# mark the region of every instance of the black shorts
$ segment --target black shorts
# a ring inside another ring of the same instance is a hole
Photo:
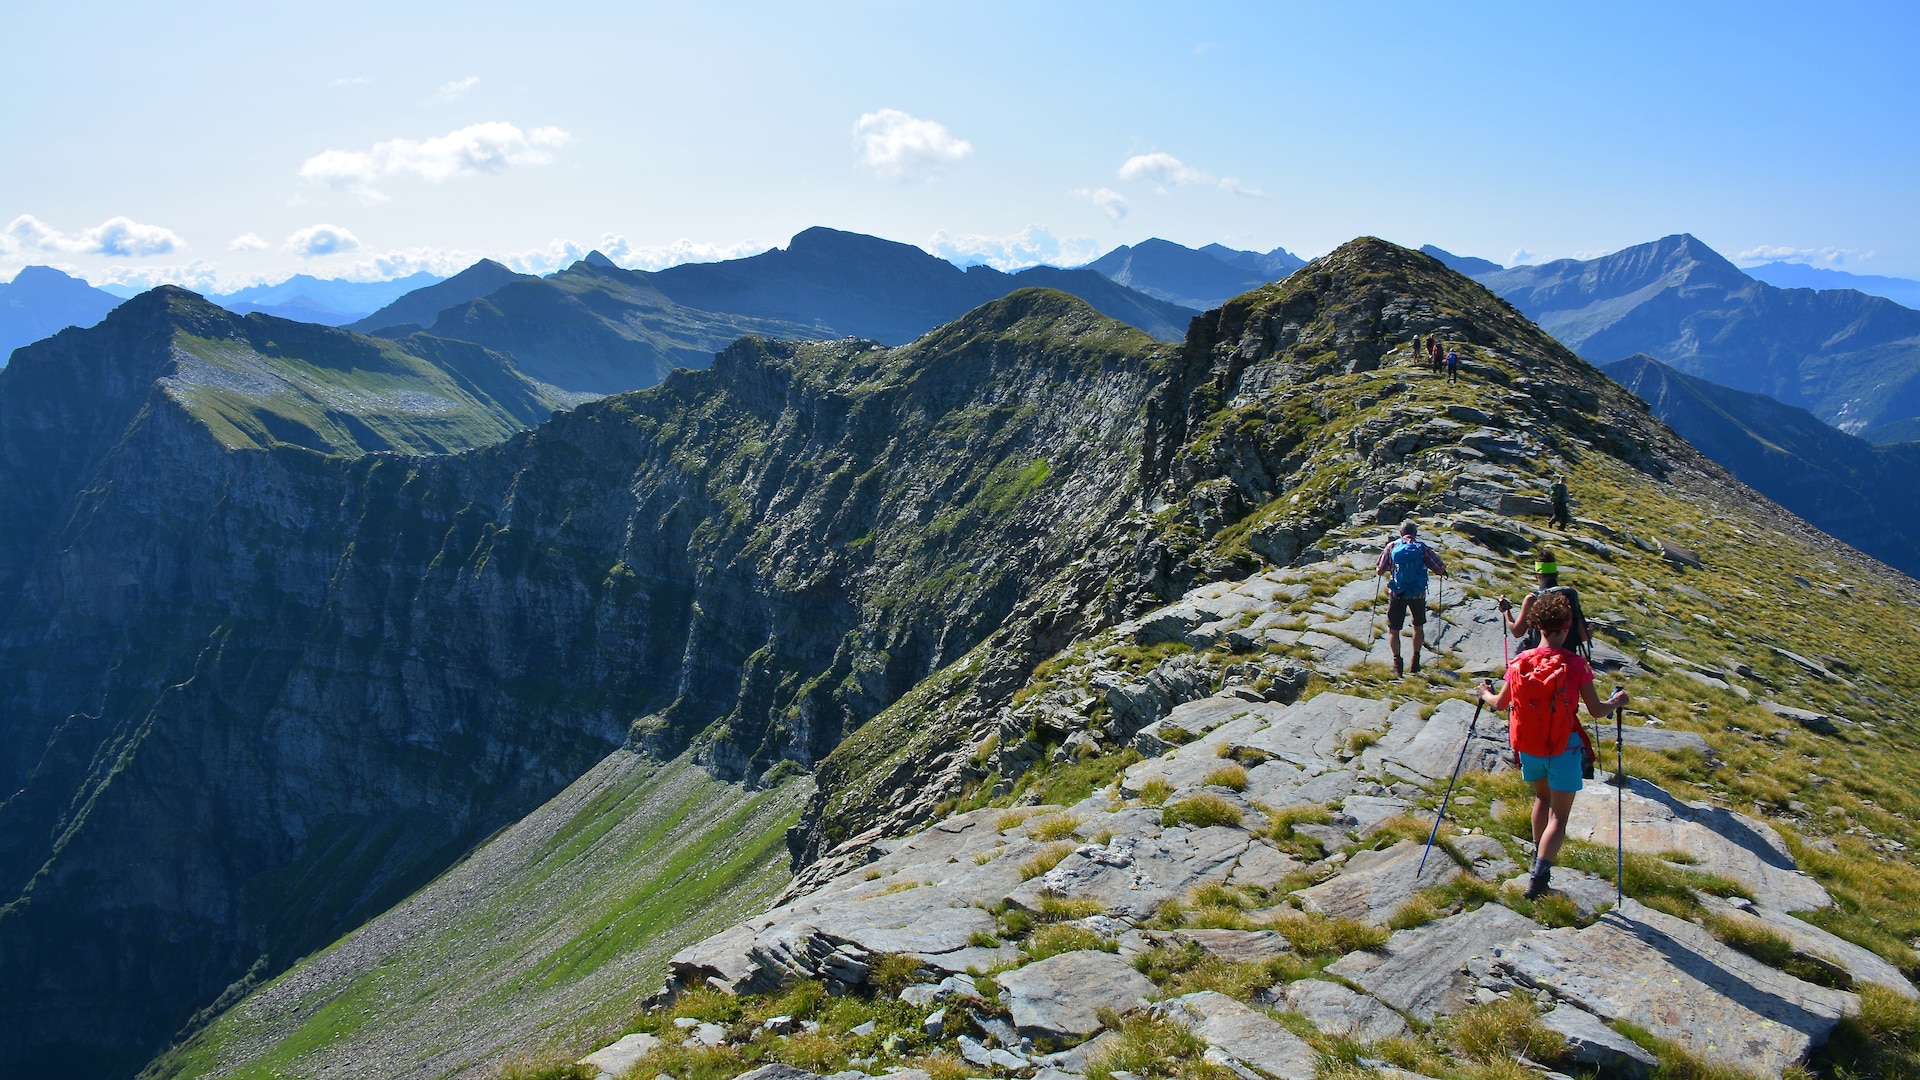
[[[1397,634],[1401,631],[1406,615],[1410,608],[1416,625],[1423,625],[1426,619],[1426,603],[1424,595],[1410,598],[1400,596],[1389,590],[1389,602],[1387,620],[1391,632]]]

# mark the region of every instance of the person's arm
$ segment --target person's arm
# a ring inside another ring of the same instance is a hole
[[[1383,548],[1376,562],[1376,576],[1383,576],[1389,573],[1391,569],[1390,553],[1392,549],[1392,542],[1390,541],[1387,546]]]
[[[1537,597],[1530,593],[1523,601],[1518,614],[1509,616],[1509,628],[1510,636],[1518,638],[1526,636],[1529,616]]]
[[[1581,693],[1589,714],[1597,718],[1605,718],[1627,703],[1628,697],[1624,689],[1619,690],[1604,702],[1599,699],[1593,682],[1589,681],[1582,686]]]
[[[1424,549],[1424,560],[1429,570],[1445,576],[1446,570],[1444,563],[1433,548],[1429,546]]]
[[[1491,681],[1484,681],[1477,689],[1477,695],[1485,707],[1500,711],[1507,708],[1509,697],[1509,685],[1503,684],[1500,690],[1496,693],[1493,689]]]

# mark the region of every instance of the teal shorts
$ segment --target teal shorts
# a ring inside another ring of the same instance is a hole
[[[1542,778],[1547,779],[1550,790],[1558,792],[1580,792],[1583,788],[1583,757],[1578,732],[1570,734],[1569,749],[1562,753],[1550,756],[1541,756],[1519,753],[1522,778],[1529,783]]]

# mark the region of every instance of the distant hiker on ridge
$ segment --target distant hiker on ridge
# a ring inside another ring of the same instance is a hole
[[[1551,551],[1542,547],[1537,553],[1534,568],[1539,580],[1539,588],[1524,600],[1517,615],[1512,612],[1510,602],[1504,595],[1498,599],[1498,606],[1511,636],[1523,638],[1522,650],[1533,649],[1541,644],[1541,635],[1531,618],[1534,607],[1548,595],[1562,595],[1570,605],[1572,616],[1571,630],[1568,636],[1569,647],[1585,656],[1591,656],[1591,629],[1584,615],[1576,589],[1558,584],[1558,568]]]
[[[1563,476],[1556,475],[1549,492],[1552,509],[1550,524],[1563,529],[1572,522],[1568,506],[1568,492]]]
[[[1396,678],[1405,673],[1400,646],[1400,631],[1410,609],[1414,622],[1412,633],[1412,672],[1420,672],[1426,614],[1426,594],[1429,570],[1445,575],[1447,569],[1435,551],[1417,537],[1417,524],[1409,519],[1401,526],[1398,539],[1388,544],[1376,564],[1376,576],[1392,575],[1388,584],[1389,600],[1387,620],[1390,633],[1389,638]]]
[[[1457,383],[1460,363],[1456,350],[1449,349],[1446,354],[1446,359],[1445,363],[1448,383]]]
[[[1551,869],[1564,840],[1574,796],[1583,788],[1585,742],[1578,718],[1579,703],[1584,700],[1589,714],[1602,719],[1627,704],[1627,696],[1623,689],[1603,703],[1595,693],[1592,668],[1582,656],[1564,647],[1573,623],[1573,607],[1563,594],[1549,593],[1536,602],[1530,597],[1526,606],[1535,631],[1544,634],[1544,644],[1515,656],[1505,673],[1505,684],[1497,694],[1485,683],[1478,692],[1484,705],[1496,711],[1512,706],[1510,717],[1510,744],[1518,754],[1523,779],[1531,783],[1536,795],[1531,814],[1535,853],[1525,897],[1535,900],[1549,890]]]
[[[1428,337],[1428,351],[1429,365],[1432,371],[1437,374],[1442,370],[1442,349],[1436,334]]]

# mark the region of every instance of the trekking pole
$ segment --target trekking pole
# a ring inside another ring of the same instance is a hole
[[[1368,649],[1369,655],[1375,642],[1378,601],[1381,585],[1381,578],[1376,569],[1376,586],[1369,610],[1369,628]]]
[[[1616,771],[1615,782],[1617,791],[1616,810],[1616,833],[1617,847],[1616,880],[1617,894],[1616,907],[1620,907],[1624,900],[1624,852],[1623,809],[1625,784],[1623,742],[1623,715],[1625,711],[1623,707],[1615,709],[1616,729]],[[1613,691],[1614,695],[1620,694],[1621,688],[1617,685]]]
[[[1424,869],[1424,865],[1436,838],[1450,800],[1451,793],[1463,764],[1465,755],[1475,733],[1478,718],[1484,705],[1484,700],[1476,693],[1476,707],[1447,789],[1433,829],[1426,844],[1419,866],[1416,871],[1416,882]],[[1491,682],[1483,684],[1490,688]]]

